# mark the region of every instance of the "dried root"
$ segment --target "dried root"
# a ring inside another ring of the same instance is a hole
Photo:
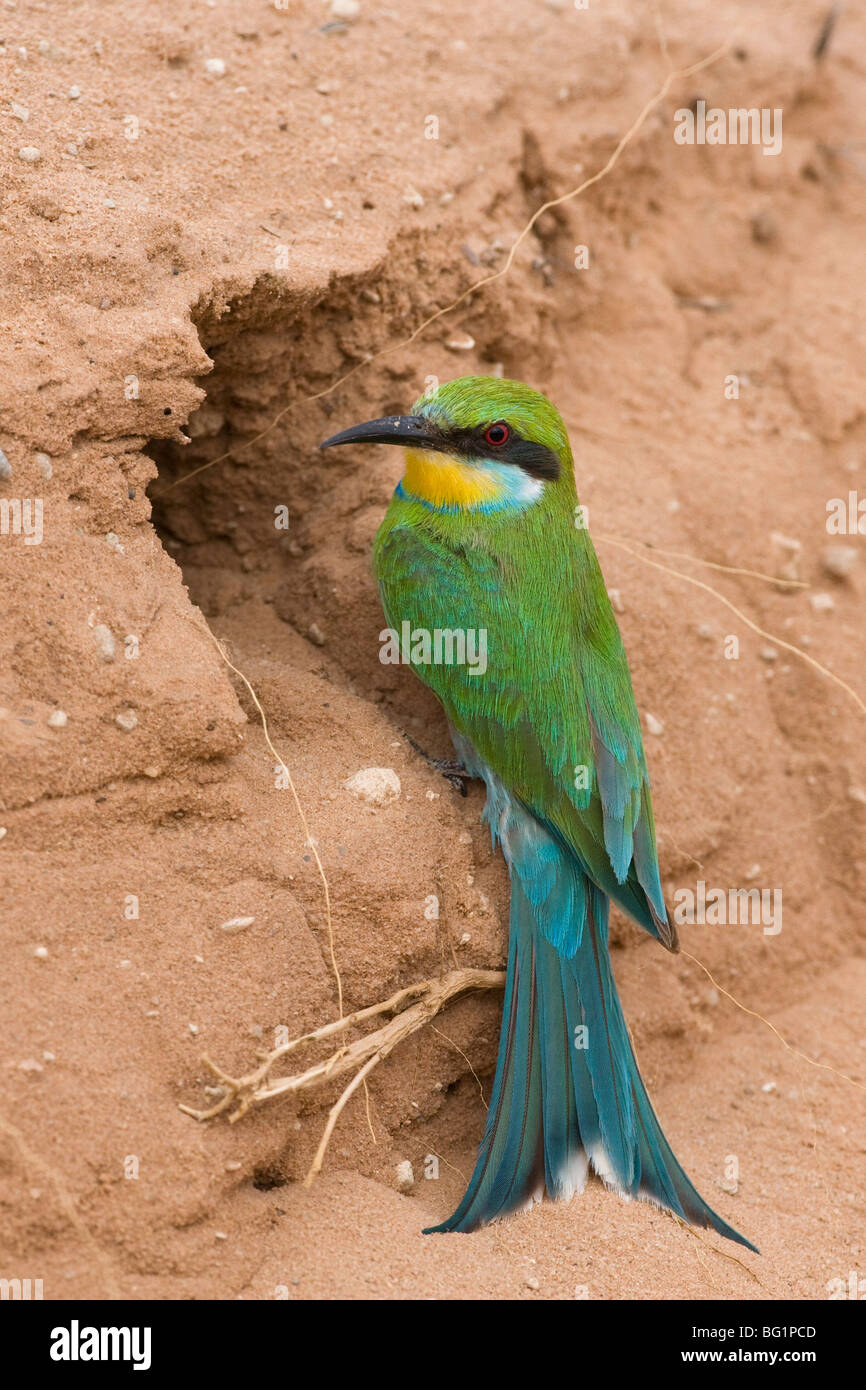
[[[316,1089],[351,1071],[355,1074],[331,1109],[322,1139],[304,1184],[310,1185],[322,1166],[330,1138],[344,1106],[373,1070],[399,1043],[425,1025],[452,999],[471,990],[503,988],[505,972],[467,968],[455,970],[440,978],[421,982],[400,990],[385,1001],[356,1012],[291,1041],[270,1052],[259,1054],[259,1067],[239,1079],[224,1073],[206,1054],[202,1060],[219,1082],[217,1101],[208,1109],[198,1110],[181,1104],[181,1111],[203,1122],[226,1112],[232,1124],[251,1108],[281,1096]],[[394,1016],[376,1030],[352,1042],[343,1044],[329,1058],[299,1073],[270,1080],[272,1069],[279,1060],[306,1044],[335,1036],[386,1013]]]

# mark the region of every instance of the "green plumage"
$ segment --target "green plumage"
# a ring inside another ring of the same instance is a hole
[[[388,625],[396,632],[486,633],[486,663],[452,663],[411,643],[403,656],[442,702],[461,761],[487,785],[485,816],[508,861],[512,887],[507,977],[499,1051],[488,1119],[472,1178],[457,1209],[436,1231],[470,1231],[548,1193],[564,1199],[582,1188],[589,1166],[621,1193],[639,1195],[755,1249],[704,1203],[670,1150],[641,1080],[618,999],[608,953],[608,904],[612,899],[657,940],[676,950],[660,886],[647,772],[637,711],[623,645],[588,532],[578,511],[571,452],[562,419],[543,395],[520,383],[476,376],[449,383],[416,403],[413,415],[374,420],[341,432],[324,445],[371,443],[406,444],[408,465],[375,541],[374,562]]]
[[[478,677],[467,667],[413,663],[417,675],[436,692],[455,731],[468,738],[482,758],[528,807],[556,827],[606,893],[655,936],[672,941],[657,880],[655,837],[639,720],[623,645],[588,530],[579,524],[571,451],[562,418],[544,397],[521,383],[487,378],[465,378],[441,387],[432,403],[422,398],[415,410],[469,424],[506,418],[517,430],[553,448],[563,463],[560,479],[545,486],[539,501],[522,510],[507,505],[496,511],[438,511],[408,497],[395,496],[375,540],[374,563],[387,621],[398,632],[404,620],[423,629],[487,629],[487,671]],[[640,847],[632,863],[632,836]]]

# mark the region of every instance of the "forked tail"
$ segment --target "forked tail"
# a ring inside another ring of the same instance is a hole
[[[606,897],[587,880],[569,852],[561,846],[560,874],[581,879],[587,907],[574,951],[568,955],[560,943],[568,938],[562,924],[551,920],[550,897],[525,888],[519,865],[513,863],[509,958],[497,1067],[486,1128],[469,1186],[454,1214],[430,1232],[471,1231],[540,1199],[545,1190],[553,1198],[567,1198],[584,1187],[589,1166],[620,1192],[650,1200],[697,1226],[710,1228],[753,1251],[757,1248],[723,1220],[703,1200],[676,1159],[662,1131],[641,1078],[625,1024],[609,960]],[[567,903],[575,896],[569,890],[561,895]]]

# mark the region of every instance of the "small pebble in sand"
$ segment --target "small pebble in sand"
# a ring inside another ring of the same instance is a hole
[[[124,548],[116,533],[109,531],[106,535],[105,539],[110,548],[122,554],[125,553]]]
[[[80,88],[76,85],[72,85],[68,91],[68,99],[74,101],[79,100],[82,94]]]
[[[49,954],[48,949],[44,946],[40,945],[35,948],[33,954],[37,959],[44,960],[48,958]]]
[[[616,588],[608,589],[608,595],[612,606],[615,612],[622,614],[625,610],[620,591]]]
[[[192,1022],[188,1022],[188,1029],[191,1035],[198,1035],[199,1031],[198,1025]]]
[[[371,806],[384,806],[397,799],[401,793],[401,782],[394,770],[389,768],[369,767],[360,770],[344,782],[344,786],[353,796]]]
[[[308,629],[308,637],[316,646],[324,646],[326,642],[326,637],[324,633],[317,623],[313,622]]]
[[[411,1161],[405,1160],[397,1164],[395,1172],[397,1188],[402,1192],[406,1192],[412,1189],[414,1185],[414,1173]]]
[[[405,191],[403,197],[403,201],[416,210],[422,209],[425,201],[423,195],[416,189],[412,186],[408,186]]]
[[[529,1277],[524,1280],[526,1288],[533,1290],[538,1290],[540,1286],[538,1278],[533,1277]]]
[[[775,662],[778,658],[778,651],[774,646],[767,645],[760,648],[760,658],[766,662]]]
[[[700,639],[707,641],[712,639],[713,635],[713,631],[712,626],[706,623],[702,623],[697,628],[697,634]]]
[[[845,580],[850,576],[857,561],[858,553],[856,547],[845,545],[829,545],[821,552],[821,564],[826,573],[838,580]]]
[[[93,629],[93,634],[96,641],[99,654],[102,660],[108,663],[115,661],[116,651],[116,643],[113,634],[105,624],[97,624]]]
[[[53,470],[51,457],[47,454],[41,452],[36,454],[36,463],[42,475],[47,479],[51,479]]]
[[[9,479],[12,475],[12,467],[5,453],[0,448],[0,479]]]
[[[450,351],[457,352],[471,351],[475,346],[475,341],[468,332],[457,331],[446,341],[446,346]]]
[[[242,1166],[241,1162],[236,1160],[229,1160],[223,1165],[226,1172],[235,1172],[241,1170]]]
[[[754,241],[760,244],[770,244],[778,238],[778,223],[773,213],[765,209],[755,215],[751,221],[752,234]]]
[[[776,1082],[770,1081],[763,1084],[761,1088],[763,1092],[768,1094],[774,1092],[776,1089]]]
[[[661,736],[664,731],[664,723],[650,712],[645,712],[645,722],[648,733],[655,736]]]
[[[28,122],[30,113],[28,109],[15,101],[10,101],[10,107],[11,113],[14,118],[22,122]]]
[[[858,786],[850,786],[847,793],[849,799],[857,802],[861,804],[866,804],[866,790]]]
[[[132,709],[118,713],[115,717],[115,723],[123,730],[127,732],[133,731],[138,726],[138,720],[136,715]]]
[[[331,19],[352,22],[359,17],[361,10],[360,0],[331,0],[329,11]]]
[[[226,69],[226,64],[224,60],[219,58],[210,58],[205,61],[205,69],[210,76],[221,77],[225,75]]]
[[[835,607],[835,601],[829,593],[822,592],[810,594],[809,599],[810,605],[815,613],[827,613],[833,611]]]
[[[68,717],[64,710],[56,709],[49,715],[47,720],[48,726],[54,729],[61,729],[66,727],[68,723]]]
[[[255,920],[255,916],[238,916],[221,923],[220,931],[230,935],[244,930],[253,924]]]
[[[30,210],[36,216],[41,217],[50,222],[58,221],[63,211],[59,203],[46,196],[38,195],[30,200]]]
[[[191,416],[187,426],[187,431],[192,438],[209,437],[219,434],[225,423],[225,414],[217,408],[206,402]]]
[[[31,164],[38,164],[42,159],[42,153],[36,146],[26,146],[20,148],[18,152],[18,156],[23,162]]]
[[[459,943],[461,946],[471,944],[471,936],[468,932],[464,932],[461,936]]]
[[[0,827],[0,841],[7,835],[7,827]]]

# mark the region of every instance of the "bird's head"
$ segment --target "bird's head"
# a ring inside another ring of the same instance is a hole
[[[566,430],[559,414],[543,394],[518,381],[477,376],[454,380],[421,397],[407,416],[392,416],[353,426],[324,441],[320,448],[361,443],[401,445],[406,449],[406,470],[398,491],[432,508],[445,511],[496,511],[508,508],[523,510],[539,501],[549,488],[573,490],[572,460]]]

